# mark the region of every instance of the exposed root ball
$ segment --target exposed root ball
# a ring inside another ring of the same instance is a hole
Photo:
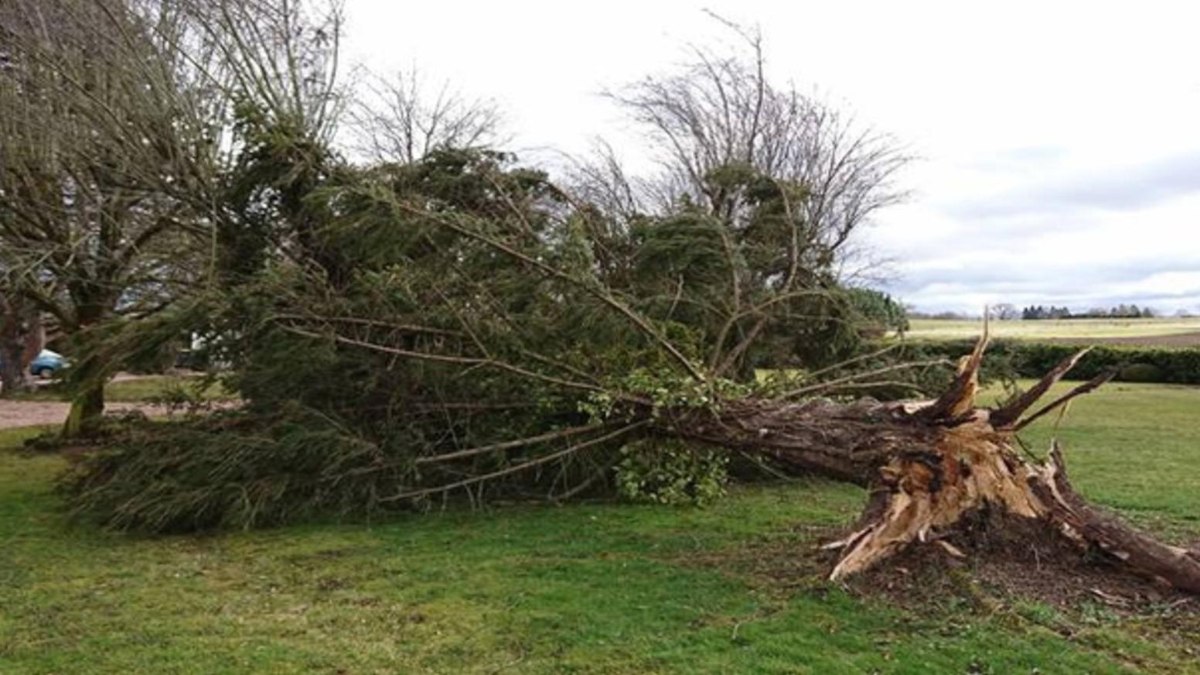
[[[1020,457],[1013,449],[1013,431],[1105,381],[1103,377],[1086,383],[1022,420],[1023,413],[1079,360],[1079,354],[1059,365],[1028,393],[997,412],[974,409],[974,383],[985,338],[970,357],[964,360],[958,378],[946,395],[929,405],[907,412],[912,421],[927,420],[940,427],[934,442],[922,450],[911,450],[894,455],[878,471],[874,498],[857,529],[848,538],[828,545],[843,552],[830,576],[834,581],[862,571],[914,544],[934,544],[952,555],[963,556],[960,550],[946,539],[979,513],[992,510],[1020,519],[1048,523],[1067,540],[1084,549],[1095,549],[1138,574],[1192,593],[1200,593],[1200,555],[1195,551],[1164,544],[1087,505],[1068,482],[1061,449],[1055,444],[1046,463],[1036,465]]]

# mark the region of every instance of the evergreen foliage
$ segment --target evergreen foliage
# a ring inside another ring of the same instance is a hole
[[[100,347],[81,353],[82,362],[101,364],[191,333],[205,344],[201,360],[224,366],[224,385],[244,400],[242,409],[212,418],[138,427],[110,439],[108,450],[83,458],[62,485],[75,513],[116,528],[159,532],[275,524],[323,513],[364,515],[385,508],[421,508],[440,498],[557,500],[583,494],[620,492],[630,498],[706,502],[723,490],[725,465],[713,452],[662,439],[662,430],[687,414],[717,412],[729,401],[820,391],[836,397],[858,368],[895,374],[849,390],[884,395],[908,394],[927,371],[896,368],[887,353],[836,366],[863,350],[864,313],[837,278],[838,249],[855,220],[847,211],[835,237],[808,206],[816,195],[805,174],[770,173],[761,164],[733,161],[711,164],[700,178],[710,204],[684,194],[667,209],[627,212],[584,198],[502,151],[440,144],[413,161],[354,164],[335,151],[327,123],[302,100],[285,106],[247,87],[234,103],[230,146],[236,150],[214,193],[215,254],[209,283],[155,320],[115,323]],[[777,376],[759,382],[760,368],[778,369]]]

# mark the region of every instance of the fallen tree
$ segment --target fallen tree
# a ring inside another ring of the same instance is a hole
[[[953,557],[965,555],[943,539],[958,525],[983,511],[997,510],[1006,515],[1045,522],[1079,547],[1096,551],[1136,573],[1189,592],[1200,593],[1200,552],[1164,544],[1088,504],[1069,483],[1061,449],[1056,442],[1045,462],[1035,464],[1015,451],[1015,434],[1030,423],[1106,382],[1112,374],[1101,375],[1031,412],[1039,400],[1087,352],[1086,348],[1063,362],[1023,395],[995,409],[975,407],[978,374],[987,340],[986,334],[969,357],[964,358],[952,386],[935,401],[878,403],[868,400],[847,404],[734,401],[717,417],[684,416],[667,427],[682,437],[764,455],[793,469],[817,472],[868,487],[871,495],[858,526],[849,536],[826,547],[842,551],[830,577],[835,580],[860,572],[912,545],[940,545]]]
[[[990,411],[975,404],[987,335],[943,380],[940,397],[918,403],[898,399],[933,390],[942,361],[912,361],[894,347],[867,351],[841,275],[847,237],[869,207],[888,202],[890,163],[855,142],[834,166],[858,168],[819,179],[829,153],[801,151],[809,144],[846,147],[785,105],[776,118],[792,129],[779,143],[798,152],[782,167],[754,159],[770,129],[755,122],[731,138],[746,149],[689,170],[692,187],[657,211],[580,196],[498,151],[442,149],[407,164],[350,165],[328,148],[329,128],[249,102],[239,106],[237,170],[226,177],[228,221],[215,233],[212,290],[191,298],[178,323],[162,316],[106,341],[117,352],[192,331],[204,337],[213,361],[229,365],[225,384],[245,400],[245,408],[179,424],[141,425],[106,439],[106,449],[86,455],[62,483],[74,513],[113,528],[158,532],[272,525],[318,515],[367,514],[390,508],[429,508],[438,500],[494,501],[537,498],[557,502],[588,494],[611,494],[615,482],[698,495],[720,479],[726,457],[747,457],[788,473],[818,473],[868,488],[869,500],[857,528],[839,543],[835,580],[861,572],[911,546],[932,545],[955,555],[947,536],[984,510],[1045,524],[1078,546],[1096,549],[1134,571],[1200,593],[1197,554],[1156,542],[1089,507],[1068,482],[1060,451],[1045,462],[1024,459],[1013,447],[1020,429],[1102,383],[1102,376],[1035,410],[1039,400],[1083,355],[1069,357],[1029,391]],[[746,106],[754,122],[762,105]]]
[[[1105,383],[1111,375],[1101,375],[1036,408],[1040,400],[1088,350],[1065,360],[1028,391],[995,408],[976,407],[978,376],[987,337],[963,360],[951,385],[935,400],[882,402],[869,398],[841,402],[823,397],[794,398],[741,395],[682,405],[627,393],[613,396],[611,405],[587,423],[474,447],[457,446],[400,461],[378,443],[327,429],[304,435],[302,418],[284,416],[291,432],[269,441],[261,416],[222,418],[215,430],[253,440],[247,449],[219,443],[213,455],[201,444],[218,439],[211,429],[180,436],[154,428],[147,439],[125,439],[125,450],[87,456],[66,484],[78,510],[107,511],[109,526],[172,530],[230,524],[219,519],[222,510],[249,509],[246,525],[285,522],[268,514],[282,496],[308,477],[308,501],[297,512],[311,514],[327,510],[332,499],[348,507],[406,505],[459,491],[483,501],[485,488],[556,466],[563,473],[569,460],[579,461],[603,448],[626,447],[638,439],[672,439],[763,459],[792,474],[815,473],[868,488],[868,501],[858,523],[847,536],[824,547],[840,552],[829,578],[839,580],[871,568],[912,546],[936,547],[954,558],[967,555],[947,540],[963,525],[1006,524],[1015,519],[1038,523],[1083,552],[1091,552],[1138,575],[1187,592],[1200,593],[1200,552],[1162,543],[1087,503],[1069,482],[1061,448],[1055,443],[1044,462],[1026,458],[1016,450],[1016,434],[1024,427]],[[612,468],[598,459],[578,485],[549,496],[558,501],[580,493]],[[864,380],[861,373],[810,387],[805,394],[815,395]],[[435,413],[487,411],[488,405],[442,405]],[[182,494],[185,505],[173,512],[162,505]],[[142,481],[131,489],[122,474],[135,474]],[[225,493],[229,503],[222,504],[205,490]]]
[[[730,310],[723,322],[675,314],[675,305],[729,289],[722,276],[697,278],[692,296],[682,283],[668,306],[636,278],[624,287],[590,259],[580,211],[568,210],[538,174],[502,171],[493,157],[451,154],[386,173],[382,192],[376,176],[321,195],[339,205],[339,216],[321,232],[321,254],[339,273],[325,273],[318,262],[271,270],[222,293],[213,312],[191,312],[215,323],[213,344],[233,367],[229,385],[246,397],[246,409],[179,437],[154,428],[86,460],[65,483],[76,512],[118,528],[166,531],[275,524],[322,512],[363,513],[391,507],[428,506],[432,499],[464,494],[473,502],[536,496],[562,501],[609,483],[624,451],[646,441],[666,456],[673,441],[764,460],[789,473],[817,473],[866,487],[871,495],[856,531],[832,545],[842,553],[830,576],[836,580],[860,572],[910,546],[931,545],[959,554],[945,538],[960,523],[988,510],[1045,523],[1080,547],[1096,550],[1131,570],[1190,592],[1200,592],[1198,554],[1158,542],[1087,505],[1070,484],[1058,449],[1044,463],[1025,459],[1014,448],[1017,431],[1108,380],[1105,374],[1034,410],[1038,402],[1087,352],[1071,355],[1025,393],[992,410],[975,407],[979,373],[987,343],[986,333],[937,399],[919,402],[851,398],[862,393],[898,393],[919,386],[908,375],[938,364],[886,359],[892,347],[832,365],[737,381],[721,375],[747,371],[729,364],[754,357],[765,326],[789,321],[813,307],[789,301],[836,298],[836,290],[795,272],[741,300],[751,311]],[[743,273],[737,256],[726,259],[735,279]]]

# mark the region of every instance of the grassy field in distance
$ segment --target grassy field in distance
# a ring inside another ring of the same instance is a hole
[[[1142,338],[1174,338],[1163,341],[1165,345],[1180,346],[1180,336],[1196,336],[1196,344],[1200,344],[1200,318],[1153,318],[1149,319],[1085,319],[992,321],[989,326],[993,338],[1040,340],[1084,340],[1094,338],[1106,341]],[[983,325],[980,320],[956,320],[914,319],[906,336],[913,339],[959,339],[977,337]]]
[[[850,526],[863,506],[862,489],[820,480],[739,489],[707,509],[608,503],[509,507],[394,517],[372,523],[330,523],[215,535],[151,538],[115,535],[65,523],[51,484],[65,460],[55,455],[25,456],[15,449],[28,431],[0,431],[0,673],[252,672],[613,673],[733,672],[1026,673],[1199,672],[1200,623],[1161,625],[1167,615],[1122,617],[1097,601],[1072,609],[993,593],[978,585],[959,597],[931,594],[909,609],[823,581],[822,568],[799,565],[836,528]],[[1076,485],[1088,496],[1177,543],[1200,539],[1200,426],[1192,422],[1200,404],[1200,387],[1113,384],[1076,401],[1058,429]],[[1045,449],[1054,421],[1046,419],[1024,434],[1035,452]]]

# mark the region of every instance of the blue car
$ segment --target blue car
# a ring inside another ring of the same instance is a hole
[[[30,373],[34,376],[44,379],[48,379],[54,376],[60,370],[66,367],[67,363],[62,355],[50,350],[42,350],[34,360],[30,364]]]

